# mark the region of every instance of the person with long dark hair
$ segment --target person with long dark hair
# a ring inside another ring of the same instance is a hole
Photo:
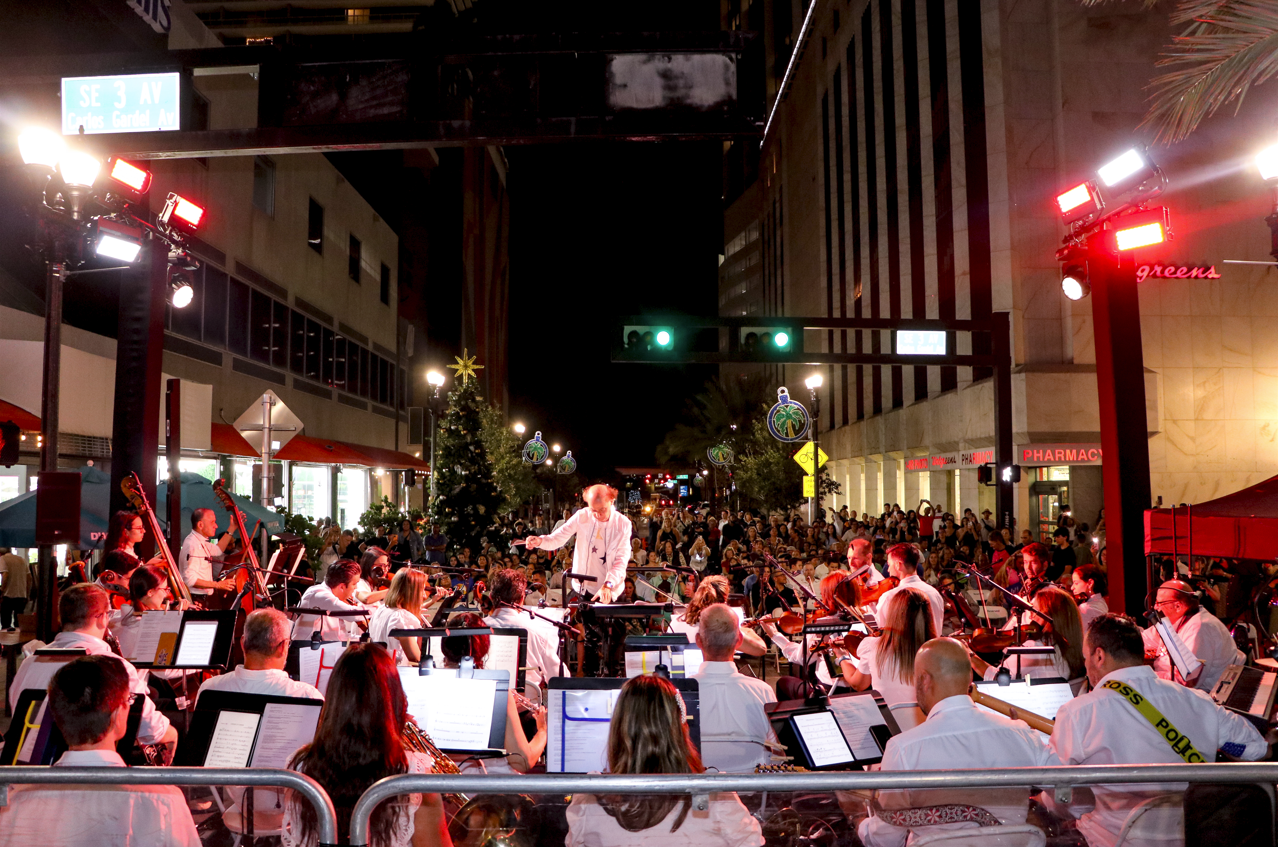
[[[370,643],[350,644],[334,667],[314,740],[294,753],[288,767],[315,779],[334,802],[341,841],[348,844],[351,814],[360,796],[377,780],[400,773],[431,773],[434,763],[428,754],[405,749],[402,739],[403,727],[409,718],[406,698],[394,660],[382,646]],[[373,847],[452,847],[440,796],[434,793],[393,798],[374,809],[370,822],[369,844]],[[312,847],[318,843],[317,816],[311,804],[289,792],[281,837],[284,847]]]
[[[664,847],[756,847],[764,842],[760,826],[733,792],[711,794],[706,810],[693,810],[690,796],[664,795],[575,795],[567,811],[568,831],[564,847],[635,847],[659,843]],[[704,771],[700,756],[690,741],[682,699],[670,681],[650,674],[631,678],[622,688],[611,717],[607,754],[610,774],[696,774]]]
[[[109,520],[107,536],[104,542],[103,553],[108,554],[119,550],[132,558],[134,568],[141,562],[135,551],[135,546],[145,540],[145,525],[143,519],[132,511],[122,510],[114,513]],[[157,555],[145,564],[157,564],[163,560],[161,555]]]

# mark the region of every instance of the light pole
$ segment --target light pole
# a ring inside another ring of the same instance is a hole
[[[819,419],[819,403],[818,390],[823,384],[823,376],[819,373],[814,373],[805,380],[805,386],[809,389],[812,407],[809,425],[809,435],[812,446],[813,490],[814,497],[809,501],[809,525],[813,525],[820,510],[821,491],[820,484],[819,439],[817,433],[817,427]]]
[[[1271,256],[1278,261],[1278,143],[1261,151],[1254,160],[1261,176],[1271,187],[1273,194],[1273,207],[1271,212],[1265,219],[1271,231]]]
[[[436,455],[435,451],[436,437],[436,407],[438,403],[440,390],[444,382],[444,376],[438,372],[433,370],[427,373],[427,381],[433,388],[432,394],[427,405],[430,413],[431,430],[430,465],[430,503],[427,510],[433,509],[436,492]]]
[[[526,431],[526,426],[522,423],[514,423],[513,429],[516,434],[523,435]]]

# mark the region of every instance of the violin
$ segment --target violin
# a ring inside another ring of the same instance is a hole
[[[861,596],[861,601],[858,605],[867,605],[870,603],[878,601],[882,596],[899,585],[900,581],[897,577],[888,576],[872,587],[864,589]]]

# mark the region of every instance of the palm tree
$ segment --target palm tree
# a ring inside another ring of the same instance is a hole
[[[1238,108],[1249,89],[1268,80],[1278,72],[1278,4],[1270,0],[1178,0],[1171,17],[1172,24],[1185,27],[1156,64],[1171,69],[1151,81],[1151,106],[1141,125],[1153,129],[1155,141],[1173,143],[1184,139],[1221,107],[1235,101]],[[1083,0],[1085,5],[1098,5],[1106,0]],[[1158,0],[1145,0],[1144,6],[1149,9]]]
[[[693,464],[706,458],[706,451],[711,447],[727,442],[739,456],[743,439],[751,419],[762,417],[775,399],[775,387],[758,373],[739,376],[717,377],[708,382],[702,392],[691,398],[687,404],[683,422],[676,424],[657,450],[657,460],[663,465],[677,460]]]

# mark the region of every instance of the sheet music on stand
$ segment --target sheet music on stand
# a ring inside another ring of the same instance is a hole
[[[324,701],[211,690],[200,696],[189,731],[183,737],[174,760],[174,765],[239,768],[246,767],[284,768],[296,751],[313,740]]]
[[[877,726],[888,727],[871,691],[853,694],[829,697],[829,711],[834,714],[844,737],[856,760],[864,763],[882,759],[883,748],[873,728]]]
[[[408,710],[420,728],[426,731],[441,750],[448,752],[454,751],[476,755],[505,755],[504,746],[510,673],[504,670],[475,670],[434,668],[423,674],[417,667],[400,667],[400,676],[408,701]]]
[[[521,628],[492,628],[489,638],[489,651],[484,661],[485,669],[492,670],[507,670],[510,674],[510,679],[514,680],[516,690],[522,691],[526,683],[526,670],[528,646],[528,631]],[[442,636],[429,636],[426,653],[433,657],[437,664],[442,664]]]
[[[1073,692],[1068,682],[1060,677],[1014,680],[1009,685],[1001,686],[995,681],[979,681],[974,684],[982,693],[1053,721],[1060,707],[1074,698]],[[978,704],[977,708],[992,714],[998,714],[992,710]]]
[[[699,668],[702,660],[700,651],[690,643],[690,639],[684,632],[671,635],[626,636],[624,649],[625,671],[626,678],[653,673],[658,664],[666,665],[672,679],[691,677]],[[694,668],[690,671],[686,668],[690,661]]]
[[[297,660],[297,675],[293,678],[314,686],[326,696],[328,683],[337,661],[349,646],[348,642],[321,642],[317,644],[295,641]]]
[[[1190,680],[1204,665],[1184,642],[1164,616],[1154,626],[1176,671],[1180,673],[1182,680]]]
[[[548,680],[547,703],[547,773],[580,773],[601,772],[607,770],[607,743],[612,713],[626,679],[607,678],[556,677]],[[671,679],[684,701],[687,713],[689,734],[695,748],[700,746],[699,684],[695,679]]]
[[[139,637],[129,660],[137,667],[145,669],[158,668],[212,668],[225,669],[229,663],[237,610],[214,611],[188,610],[180,612],[147,612],[142,615]]]

